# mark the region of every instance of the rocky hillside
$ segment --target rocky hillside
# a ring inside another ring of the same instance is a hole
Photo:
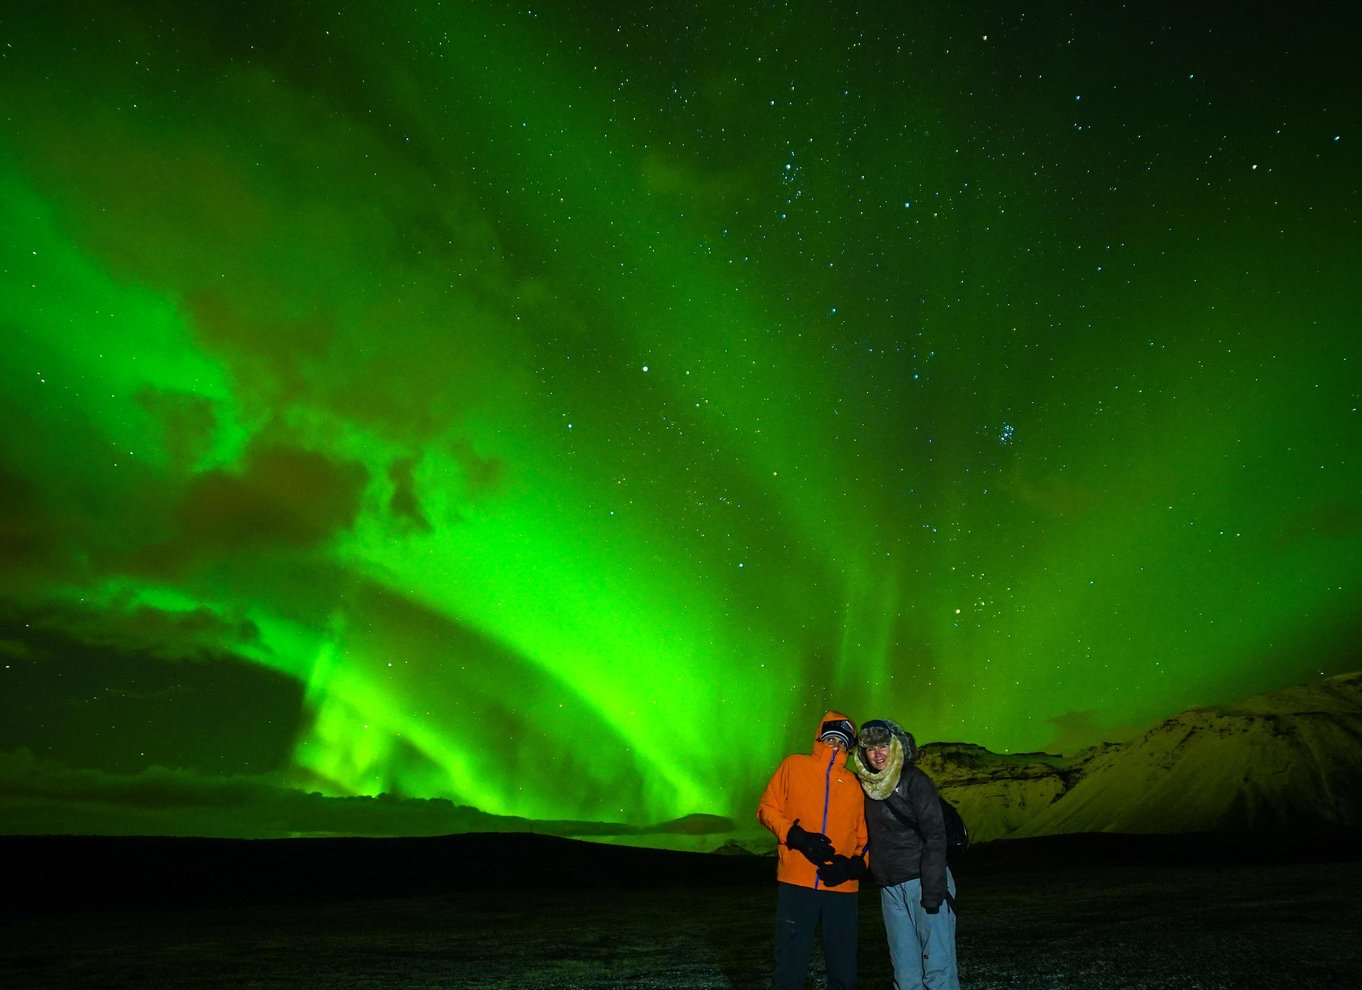
[[[1069,759],[1043,754],[1001,756],[968,744],[925,745],[920,764],[964,815],[976,841],[1078,832],[1164,833],[1261,829],[1362,828],[1362,674],[1355,673],[1253,697],[1235,704],[1189,710],[1173,717],[1128,743],[1101,745]]]
[[[980,842],[1004,837],[1026,824],[1059,799],[1073,786],[1075,775],[1065,758],[1042,753],[999,755],[974,744],[960,743],[927,744],[922,749],[918,764],[937,784],[942,795],[959,809],[970,830],[973,841]]]

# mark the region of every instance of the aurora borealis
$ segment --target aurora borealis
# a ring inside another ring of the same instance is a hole
[[[327,794],[449,798],[496,814],[648,822],[699,812],[748,818],[767,775],[828,707],[901,721],[923,740],[969,740],[999,751],[1075,749],[1131,733],[1178,710],[1357,668],[1362,566],[1359,84],[1345,6],[1244,4],[1188,10],[971,4],[604,5],[38,3],[0,14],[0,370],[0,752],[32,774],[63,767],[98,779],[164,768],[198,779],[257,778]]]

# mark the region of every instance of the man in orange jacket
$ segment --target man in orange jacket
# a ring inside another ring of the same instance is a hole
[[[803,990],[816,925],[821,922],[829,990],[854,990],[857,986],[857,919],[859,878],[865,873],[867,841],[863,791],[857,778],[846,767],[847,753],[856,743],[855,725],[844,714],[832,710],[824,716],[815,735],[812,755],[794,754],[784,759],[770,780],[758,806],[757,819],[779,839],[777,925],[774,945],[775,965],[771,990]]]

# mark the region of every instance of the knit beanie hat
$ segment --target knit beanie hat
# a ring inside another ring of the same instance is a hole
[[[822,725],[819,734],[819,739],[824,740],[829,736],[837,737],[842,741],[846,750],[850,751],[856,744],[856,731],[855,726],[850,720],[844,718],[825,721]]]

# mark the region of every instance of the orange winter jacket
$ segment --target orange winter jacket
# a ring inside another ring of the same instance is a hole
[[[784,840],[795,821],[808,832],[823,832],[831,841],[836,853],[848,856],[864,855],[867,847],[867,831],[864,813],[864,792],[857,777],[845,767],[847,754],[815,738],[812,755],[794,754],[784,759],[770,780],[759,802],[757,817],[779,839],[777,881],[815,889],[824,889],[816,868],[803,854],[788,847]],[[828,889],[836,892],[857,893],[858,881],[849,881]],[[826,714],[819,724],[847,717],[836,711]]]

